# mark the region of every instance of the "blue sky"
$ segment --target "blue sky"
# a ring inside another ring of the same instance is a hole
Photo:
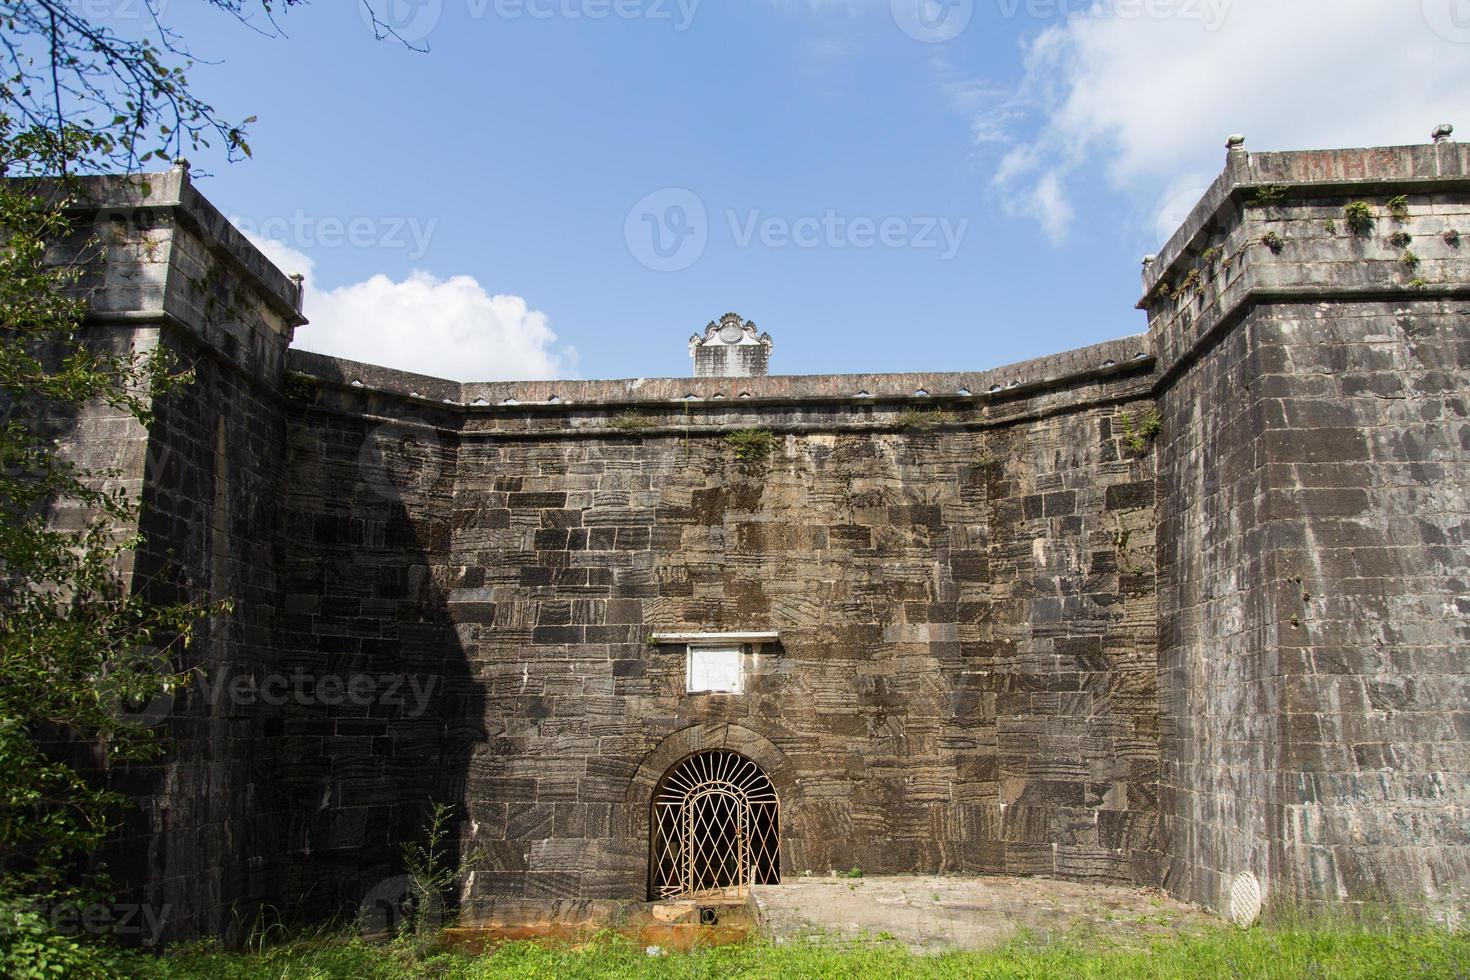
[[[229,115],[255,115],[252,161],[231,166],[201,155],[199,187],[286,267],[312,278],[301,346],[458,379],[677,376],[690,374],[686,339],[722,313],[737,310],[774,336],[773,372],[802,373],[981,369],[1141,331],[1139,259],[1156,248],[1223,163],[1225,136],[1239,130],[1256,150],[1425,141],[1436,122],[1469,122],[1470,62],[1470,8],[1460,0],[1008,0],[828,0],[508,0],[382,0],[371,2],[428,51],[374,39],[354,1],[322,0],[280,18],[286,37],[263,37],[190,0],[165,0],[164,13],[201,59],[192,81]],[[121,15],[141,0],[83,0]]]

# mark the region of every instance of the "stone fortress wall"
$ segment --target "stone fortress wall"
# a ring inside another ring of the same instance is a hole
[[[289,350],[301,287],[274,270],[177,171],[139,181],[99,181],[81,230],[103,229],[115,245],[88,266],[99,340],[175,346],[199,371],[199,382],[163,406],[153,433],[113,433],[109,419],[79,419],[68,445],[80,459],[126,459],[149,507],[135,587],[237,599],[235,612],[208,625],[195,654],[210,679],[182,694],[162,724],[178,749],[162,766],[133,775],[140,808],[117,850],[137,895],[172,908],[171,936],[225,933],[258,905],[316,914],[352,907],[395,879],[401,842],[417,838],[430,798],[456,805],[455,846],[484,853],[465,895],[472,907],[647,898],[650,797],[666,770],[699,748],[730,747],[762,765],[780,793],[784,871],[1008,873],[1145,884],[1223,910],[1236,875],[1254,873],[1269,897],[1307,904],[1395,900],[1462,906],[1469,881],[1470,678],[1470,541],[1470,261],[1470,150],[1447,140],[1419,147],[1253,154],[1233,146],[1223,175],[1143,275],[1148,333],[988,372],[763,377],[771,340],[730,317],[690,341],[700,376],[683,379],[460,384]],[[741,696],[686,695],[683,647],[653,637],[686,632],[776,632],[780,639],[751,653]],[[750,428],[773,434],[769,457],[740,460],[726,436]],[[1371,226],[1349,224],[1352,203],[1368,204]],[[303,697],[263,696],[282,677]],[[368,685],[344,698],[341,679]]]

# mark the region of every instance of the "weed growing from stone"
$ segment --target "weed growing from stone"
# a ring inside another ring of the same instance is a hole
[[[1126,412],[1119,413],[1119,421],[1123,428],[1123,438],[1134,452],[1140,454],[1146,452],[1151,441],[1155,439],[1162,430],[1162,416],[1156,408],[1151,408],[1138,419],[1136,424],[1130,413]]]
[[[738,460],[745,462],[762,460],[770,456],[774,449],[775,437],[769,430],[757,429],[746,429],[731,433],[725,437],[725,442],[731,449]]]
[[[1199,269],[1191,269],[1185,277],[1173,290],[1173,296],[1177,298],[1191,291],[1198,293],[1203,290],[1202,276]]]
[[[1372,206],[1365,201],[1356,201],[1344,206],[1344,216],[1349,228],[1357,235],[1365,236],[1371,233],[1376,223],[1376,218]]]
[[[1262,207],[1272,207],[1278,205],[1286,196],[1288,188],[1278,184],[1269,184],[1257,187],[1251,200],[1251,206]]]
[[[615,430],[623,432],[636,432],[651,428],[656,424],[654,420],[640,412],[629,410],[615,416],[609,423],[609,427]]]

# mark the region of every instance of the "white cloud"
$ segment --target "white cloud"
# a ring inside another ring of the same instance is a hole
[[[1006,198],[1037,205],[1037,217],[1056,239],[1072,214],[1066,194],[1079,168],[1101,171],[1116,186],[1154,200],[1169,187],[1202,185],[1222,167],[1225,136],[1243,131],[1251,149],[1293,149],[1426,142],[1435,123],[1453,120],[1470,88],[1470,47],[1435,32],[1425,11],[1456,0],[1110,0],[1075,14],[1026,41],[1024,76],[1007,97],[968,107],[965,114],[978,138],[993,139],[1001,127],[1018,143],[992,179]],[[954,104],[955,81],[941,72],[938,80]],[[1025,116],[1031,135],[1018,134],[1017,114]],[[1151,228],[1153,215],[1139,217]]]
[[[304,312],[311,322],[297,331],[295,346],[310,351],[456,381],[555,379],[565,377],[575,367],[575,350],[558,346],[545,313],[531,309],[522,297],[490,294],[471,276],[440,279],[424,271],[415,271],[400,282],[380,274],[360,283],[322,290],[314,281],[314,262],[306,255],[277,240],[247,236],[281,270],[306,276]]]
[[[1048,172],[1039,179],[1032,191],[1031,197],[1035,212],[1049,238],[1056,242],[1064,241],[1073,216],[1073,209],[1064,194],[1059,176],[1054,172]]]

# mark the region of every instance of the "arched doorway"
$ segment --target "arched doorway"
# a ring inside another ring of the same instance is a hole
[[[742,755],[722,749],[691,754],[669,770],[654,793],[651,818],[651,899],[686,898],[705,900],[744,898],[751,884],[779,884],[779,801],[772,782],[760,766]]]

